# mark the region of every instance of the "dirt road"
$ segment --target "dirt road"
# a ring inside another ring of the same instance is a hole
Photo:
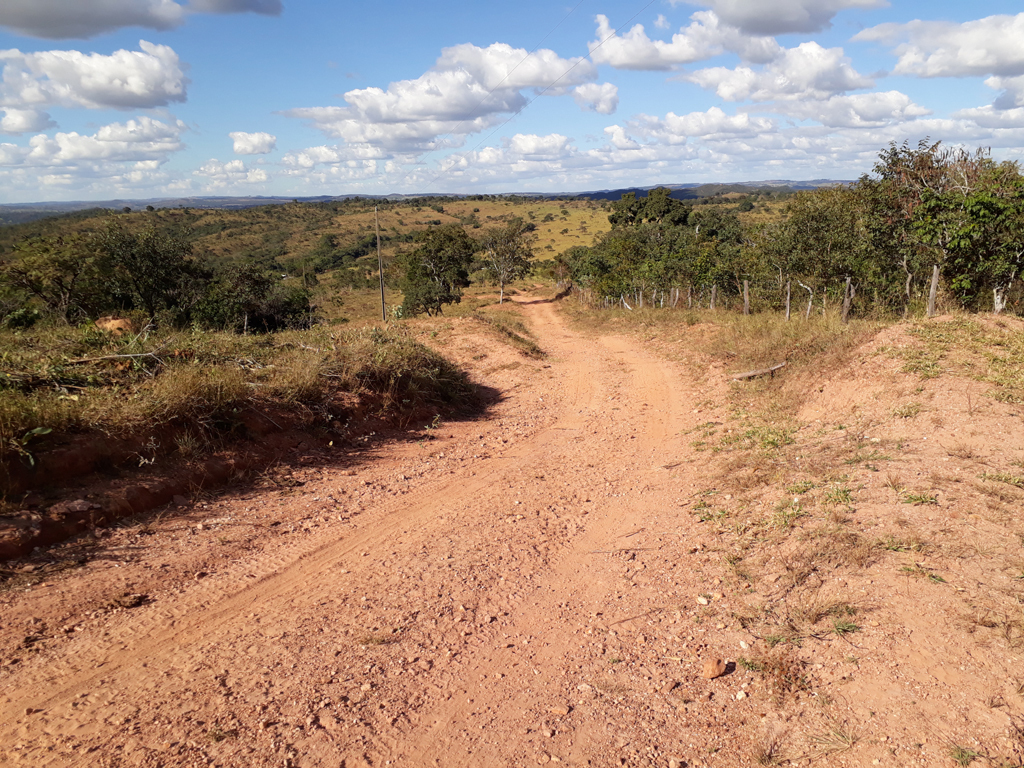
[[[442,426],[440,440],[387,447],[356,472],[327,462],[284,491],[244,491],[192,512],[186,523],[169,519],[142,531],[117,532],[108,557],[60,580],[5,597],[6,641],[34,647],[3,667],[0,740],[11,763],[30,765],[294,765],[509,765],[553,761],[574,765],[697,764],[736,750],[711,725],[743,683],[736,674],[708,682],[697,675],[697,656],[704,651],[700,630],[674,627],[695,593],[714,590],[686,560],[701,542],[688,532],[677,501],[691,492],[671,469],[684,449],[678,434],[690,418],[691,394],[671,365],[635,350],[624,338],[583,339],[564,325],[549,302],[524,302],[522,310],[549,359],[519,371],[488,420]],[[223,530],[250,525],[245,548],[222,558],[200,542]]]
[[[581,333],[565,325],[553,304],[524,298],[518,309],[548,357],[528,360],[475,320],[447,319],[423,331],[499,397],[482,417],[344,448],[311,438],[291,462],[230,489],[87,536],[19,563],[0,595],[0,766],[480,766],[614,766],[883,765],[1024,764],[1024,691],[1019,650],[1024,646],[1024,550],[1017,468],[1024,465],[1018,406],[986,399],[983,384],[962,378],[919,379],[888,351],[912,343],[905,330],[895,326],[874,336],[830,376],[798,378],[800,415],[782,436],[745,418],[713,355],[697,360],[703,330],[681,325],[674,343],[664,328],[647,329],[668,356],[687,348],[694,359],[680,365],[646,352],[628,338]]]

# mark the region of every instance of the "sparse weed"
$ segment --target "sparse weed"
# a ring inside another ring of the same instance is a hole
[[[947,754],[958,766],[968,766],[982,755],[978,751],[956,744],[951,744],[948,748]]]
[[[799,657],[795,648],[790,644],[782,644],[760,658],[761,672],[775,696],[780,698],[790,694],[810,689],[810,681],[805,672],[806,665]]]
[[[938,499],[936,495],[934,495],[923,493],[906,493],[903,497],[902,501],[906,504],[919,505],[938,505]]]
[[[824,499],[826,504],[849,506],[852,504],[852,491],[845,485],[837,484],[828,488],[825,493]]]
[[[787,529],[792,527],[797,519],[804,516],[805,512],[799,503],[794,501],[778,503],[771,519],[770,524],[773,528],[780,529]]]
[[[856,632],[860,630],[860,625],[846,619],[836,619],[833,623],[833,629],[836,635],[843,636]]]
[[[202,456],[204,452],[205,443],[197,433],[187,428],[185,431],[175,437],[175,442],[178,453],[187,459],[196,459]]]
[[[936,583],[947,583],[943,577],[933,572],[929,569],[919,564],[903,566],[900,571],[908,575],[927,579]]]
[[[774,732],[763,737],[754,744],[753,751],[753,757],[756,764],[762,766],[780,766],[785,758],[780,736]]]
[[[923,550],[924,546],[923,542],[915,537],[907,537],[903,538],[890,535],[878,540],[877,546],[884,550],[898,552],[919,552]]]
[[[896,418],[909,419],[917,416],[921,412],[922,408],[921,404],[916,402],[912,402],[893,408],[892,415]]]
[[[1007,473],[997,472],[999,473],[984,473],[978,477],[983,480],[1004,483],[1020,489],[1024,489],[1024,477],[1014,475]]]
[[[959,443],[946,450],[949,456],[966,460],[976,458],[977,455],[974,449],[964,443]]]
[[[237,738],[238,732],[236,729],[224,730],[216,726],[207,732],[207,736],[213,743],[218,743],[229,738]]]
[[[820,754],[835,754],[851,749],[859,739],[851,727],[846,723],[833,722],[827,730],[821,733],[811,735],[809,739],[811,743],[815,745]]]
[[[521,320],[507,312],[474,312],[471,317],[483,323],[495,332],[500,337],[528,357],[538,359],[546,356],[545,351],[530,338],[530,333],[526,326]]]
[[[757,660],[749,659],[742,656],[737,659],[737,665],[748,671],[758,672],[762,672],[764,668],[763,663]],[[1022,690],[1024,690],[1024,685],[1022,685]]]
[[[929,379],[938,377],[942,372],[939,362],[928,351],[916,349],[901,350],[898,354],[906,361],[901,370],[907,373],[915,373],[922,379]]]
[[[371,634],[363,636],[358,642],[361,646],[381,646],[395,643],[398,639],[395,635],[389,634]]]

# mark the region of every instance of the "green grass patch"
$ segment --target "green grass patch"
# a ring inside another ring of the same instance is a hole
[[[902,498],[903,503],[917,506],[922,505],[937,505],[938,501],[937,496],[925,493],[905,493]]]
[[[1019,476],[1006,473],[984,473],[978,477],[983,480],[999,482],[1011,485],[1017,488],[1024,489],[1024,477]]]

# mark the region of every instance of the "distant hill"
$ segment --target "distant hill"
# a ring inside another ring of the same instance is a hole
[[[647,186],[576,193],[576,197],[599,200],[620,200],[624,193],[634,193],[639,197],[646,197],[649,190],[661,187],[666,187],[672,190],[670,197],[682,200],[692,200],[730,194],[741,194],[745,195],[764,192],[781,193],[792,192],[854,183],[852,181],[842,180],[819,179],[807,181],[777,180],[735,183],[673,184],[662,184]]]
[[[425,196],[400,194],[378,195],[345,194],[332,196],[296,197],[272,196],[236,197],[224,196],[165,198],[129,200],[47,202],[0,204],[0,225],[19,224],[51,216],[71,214],[96,209],[122,210],[128,208],[139,210],[151,206],[156,208],[239,209],[296,202],[307,203],[321,203],[356,198],[402,200]],[[770,191],[776,193],[853,183],[845,180],[816,179],[808,181],[775,180],[735,183],[669,183],[638,187],[577,192],[544,193],[538,192],[510,193],[507,196],[551,199],[568,198],[579,198],[595,200],[619,200],[624,193],[634,192],[638,197],[645,197],[650,189],[666,187],[672,190],[671,197],[678,199],[697,199],[733,193],[748,194]],[[447,197],[464,198],[470,194],[438,194],[432,197]]]

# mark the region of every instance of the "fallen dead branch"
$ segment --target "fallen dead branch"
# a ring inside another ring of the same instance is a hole
[[[732,378],[733,381],[740,381],[765,375],[769,375],[773,377],[775,372],[786,366],[787,363],[785,361],[767,368],[754,370],[734,375]]]

